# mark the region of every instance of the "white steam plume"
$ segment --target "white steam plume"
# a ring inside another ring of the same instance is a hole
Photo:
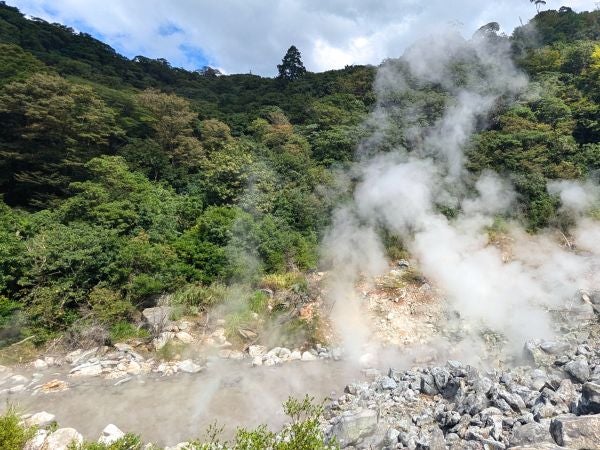
[[[358,180],[352,200],[340,208],[324,243],[324,251],[332,273],[330,298],[334,303],[333,319],[347,347],[357,349],[368,342],[364,311],[354,293],[356,280],[363,274],[368,276],[385,272],[387,263],[376,229],[384,228],[402,239],[426,277],[445,293],[451,307],[476,328],[487,328],[502,332],[515,347],[521,347],[525,339],[551,335],[548,309],[565,304],[582,288],[592,288],[595,282],[590,277],[590,268],[600,253],[600,228],[590,220],[582,221],[572,234],[592,254],[582,255],[562,246],[549,231],[533,237],[511,222],[515,253],[508,262],[499,249],[489,244],[488,229],[498,214],[508,214],[514,208],[516,196],[509,182],[490,172],[484,172],[476,181],[466,170],[464,149],[473,133],[481,128],[494,108],[503,102],[513,100],[527,88],[527,78],[512,64],[507,41],[499,39],[475,38],[468,41],[454,33],[445,33],[411,47],[400,60],[386,62],[379,70],[375,85],[379,103],[365,125],[373,132],[358,148],[362,159],[355,168]],[[561,181],[548,185],[549,192],[560,197],[564,209],[581,216],[597,202],[599,189],[593,184]],[[440,207],[449,207],[459,211],[451,220],[440,212]],[[426,95],[422,93],[422,87],[430,88]],[[440,91],[449,94],[447,102]]]

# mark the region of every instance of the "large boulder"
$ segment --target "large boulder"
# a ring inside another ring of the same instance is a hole
[[[147,308],[142,311],[142,316],[144,320],[147,325],[153,332],[157,334],[164,330],[167,325],[171,323],[170,319],[172,308],[167,306],[156,306],[158,307]]]
[[[374,410],[366,409],[358,411],[348,412],[343,415],[337,423],[333,426],[332,431],[333,436],[335,436],[342,447],[356,444],[362,439],[374,433],[377,428],[377,415]]]
[[[584,358],[578,358],[578,359],[571,361],[564,366],[564,370],[578,383],[585,383],[590,376],[590,369],[586,359]]]
[[[575,450],[600,450],[600,415],[591,415],[587,416],[560,416],[552,420],[550,427],[550,431],[557,444],[564,447]]]
[[[547,419],[540,422],[533,422],[518,426],[515,426],[509,441],[511,446],[535,445],[546,444],[556,444],[550,433],[550,420]]]
[[[582,388],[582,394],[578,409],[579,414],[600,414],[600,384],[592,383],[585,383]]]
[[[62,428],[56,430],[48,436],[45,442],[44,449],[47,450],[67,450],[75,444],[80,444],[84,441],[82,435],[72,428]]]

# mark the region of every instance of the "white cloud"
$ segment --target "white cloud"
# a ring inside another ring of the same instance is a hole
[[[466,35],[470,35],[480,26],[491,21],[498,21],[506,32],[510,32],[521,20],[526,21],[536,12],[529,0],[500,0],[485,2],[478,0],[431,0],[427,2],[416,0],[216,0],[8,0],[9,4],[19,7],[26,14],[102,34],[106,42],[131,57],[139,54],[155,58],[164,57],[175,65],[193,69],[198,67],[198,58],[181,47],[200,49],[211,65],[221,67],[229,73],[244,73],[249,71],[264,75],[274,75],[278,64],[288,47],[293,44],[300,48],[307,70],[318,71],[343,67],[348,64],[378,64],[384,58],[397,56],[418,37],[453,23]],[[563,3],[577,10],[595,9],[596,0],[572,0]],[[182,31],[163,35],[157,31],[169,25]],[[549,0],[547,5],[557,8],[561,5]]]

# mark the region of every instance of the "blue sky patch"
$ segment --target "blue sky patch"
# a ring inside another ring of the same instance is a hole
[[[164,36],[170,36],[174,34],[181,33],[183,33],[183,29],[182,29],[173,23],[171,22],[168,22],[161,24],[158,29],[158,31],[159,35]]]

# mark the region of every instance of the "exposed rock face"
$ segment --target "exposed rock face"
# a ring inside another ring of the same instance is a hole
[[[166,306],[157,306],[159,307],[147,308],[142,311],[142,316],[145,322],[151,330],[156,333],[159,333],[163,331],[171,321],[170,320],[170,316],[173,308]]]
[[[578,450],[600,450],[600,415],[590,415],[588,416],[563,416],[553,419],[551,424],[550,431],[556,442],[560,446]]]

